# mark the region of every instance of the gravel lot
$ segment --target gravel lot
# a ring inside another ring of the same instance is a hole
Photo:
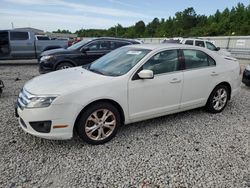
[[[209,114],[202,109],[198,109],[129,125],[121,127],[116,137],[106,145],[92,146],[83,143],[77,138],[67,141],[50,141],[34,137],[23,132],[19,126],[17,120],[14,116],[14,101],[25,82],[38,74],[37,68],[34,64],[28,66],[0,66],[0,77],[4,82],[6,87],[0,101],[0,187],[110,187],[142,187],[146,188],[167,187],[220,187],[233,188],[250,187],[250,149],[248,145],[250,140],[250,89],[242,85],[241,91],[237,98],[231,101],[225,110],[220,114]]]

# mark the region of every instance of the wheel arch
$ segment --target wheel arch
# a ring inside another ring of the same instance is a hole
[[[221,85],[223,85],[227,87],[229,91],[229,101],[231,99],[231,95],[232,89],[230,83],[226,81],[225,81],[218,83],[213,89],[210,93],[209,98],[208,96],[207,103],[211,95],[215,88]]]
[[[119,112],[121,120],[122,125],[125,121],[125,115],[123,110],[120,104],[117,102],[111,99],[99,99],[97,100],[96,100],[90,103],[83,108],[77,116],[77,117],[74,124],[74,130],[76,126],[76,125],[78,122],[81,116],[88,107],[92,105],[97,103],[106,102],[111,104],[115,107],[116,107]]]

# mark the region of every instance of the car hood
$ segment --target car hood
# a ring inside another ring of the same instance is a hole
[[[71,50],[63,48],[57,48],[59,49],[55,49],[44,51],[41,55],[41,56],[54,55],[67,54],[71,54],[75,52],[74,50]]]
[[[59,95],[65,93],[75,91],[84,88],[94,87],[99,84],[105,84],[103,83],[108,82],[113,79],[115,78],[98,74],[87,70],[81,67],[75,67],[77,68],[73,68],[57,71],[36,77],[29,81],[25,84],[24,89],[30,93],[36,95]]]

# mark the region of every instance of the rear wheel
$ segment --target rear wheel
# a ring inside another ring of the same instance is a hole
[[[97,103],[92,105],[86,109],[86,110],[81,116],[78,121],[76,126],[77,132],[80,138],[84,140],[86,142],[90,144],[96,145],[105,143],[112,139],[115,136],[120,125],[120,115],[117,109],[112,105],[108,103],[104,102],[100,103]]]
[[[206,106],[208,111],[212,112],[213,113],[218,113],[223,111],[226,106],[229,99],[229,95],[230,95],[228,87],[224,85],[219,85],[213,90],[209,98]]]
[[[67,69],[72,67],[74,66],[70,63],[64,62],[66,63],[60,63],[60,64],[56,66],[56,70],[58,70]]]

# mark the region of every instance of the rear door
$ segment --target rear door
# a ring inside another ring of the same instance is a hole
[[[205,53],[203,51],[191,49],[184,49],[183,54],[185,61],[184,79],[182,99],[181,104],[181,108],[185,108],[187,107],[205,104],[208,97],[213,88],[216,84],[216,79],[219,74],[216,71],[216,64],[215,60]]]
[[[35,58],[35,55],[34,42],[31,38],[29,32],[17,31],[10,31],[10,40],[11,56],[15,58]]]

